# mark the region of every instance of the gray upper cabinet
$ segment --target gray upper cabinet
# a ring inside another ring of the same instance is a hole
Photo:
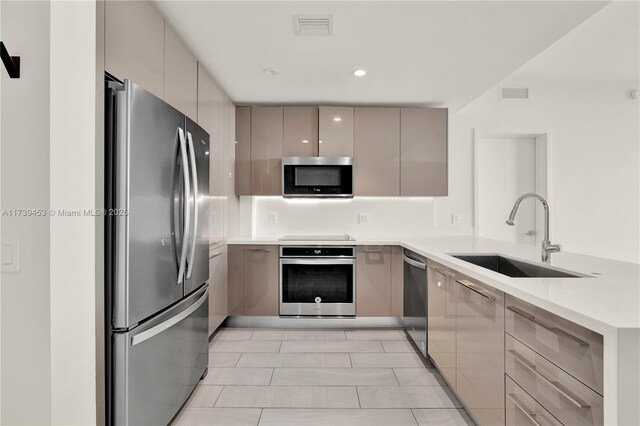
[[[235,128],[235,195],[251,195],[251,117],[252,107],[241,106],[243,107],[236,107]]]
[[[401,156],[400,196],[442,196],[447,195],[447,109],[437,108],[401,108],[401,140],[400,144]]]
[[[355,108],[354,127],[354,190],[356,196],[400,196],[400,108],[379,108],[367,107],[365,108]]]
[[[353,157],[354,153],[354,107],[329,107],[321,106],[319,109],[319,127],[318,131],[319,137],[319,156],[324,157]]]
[[[284,107],[284,157],[299,157],[318,156],[318,107]]]
[[[105,70],[121,80],[129,79],[159,97],[164,99],[164,19],[149,1],[107,1],[105,7]]]
[[[283,107],[253,107],[251,114],[251,173],[251,195],[282,195],[281,184],[281,162],[283,155]]]
[[[198,97],[198,64],[196,59],[169,25],[165,23],[164,38],[164,100],[186,115],[195,120],[197,119]]]

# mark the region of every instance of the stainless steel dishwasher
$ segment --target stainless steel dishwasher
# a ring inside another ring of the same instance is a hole
[[[404,281],[403,324],[410,337],[426,358],[427,352],[427,287],[426,258],[408,250],[404,250]]]

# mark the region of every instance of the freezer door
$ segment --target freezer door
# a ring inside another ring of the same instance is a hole
[[[113,419],[115,425],[167,425],[184,403],[204,373],[208,363],[208,286],[204,285],[190,296],[170,309],[140,325],[131,331],[113,334],[114,355],[113,398]]]
[[[184,167],[187,163],[182,157],[182,152],[186,152],[186,140],[181,145],[180,130],[184,132],[185,116],[155,96],[130,81],[125,79],[124,90],[117,93],[116,129],[113,180],[115,224],[113,263],[112,306],[114,328],[129,328],[183,298],[183,284],[179,277],[179,263],[182,252],[183,203],[181,198],[185,192]],[[186,260],[186,249],[183,256]]]
[[[189,151],[189,163],[192,188],[190,197],[192,205],[191,233],[189,237],[186,277],[184,289],[184,295],[188,294],[200,286],[209,279],[209,202],[210,198],[209,189],[209,176],[210,142],[208,133],[187,117],[186,122],[186,128]]]

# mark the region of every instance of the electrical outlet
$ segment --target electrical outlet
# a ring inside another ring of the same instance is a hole
[[[459,224],[460,222],[460,214],[454,213],[451,216],[451,224]]]
[[[277,212],[270,212],[269,215],[269,223],[276,224],[278,223],[278,216]]]
[[[369,224],[370,222],[370,214],[368,213],[359,213],[358,216],[358,223],[361,224]]]

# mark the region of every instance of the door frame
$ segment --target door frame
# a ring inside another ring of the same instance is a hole
[[[474,236],[479,237],[479,162],[478,154],[480,145],[482,139],[493,138],[533,138],[535,142],[536,160],[544,158],[544,166],[538,161],[536,161],[536,186],[537,188],[543,171],[546,177],[544,187],[546,198],[550,207],[549,213],[550,217],[549,221],[553,224],[554,211],[553,207],[552,178],[552,129],[541,130],[523,129],[525,130],[489,129],[484,129],[474,128],[473,147],[473,220]],[[538,230],[543,230],[542,217],[538,213],[539,209],[536,207],[536,221]],[[540,245],[544,236],[539,231],[536,236],[536,244]],[[508,212],[505,212],[505,221],[507,218]]]

